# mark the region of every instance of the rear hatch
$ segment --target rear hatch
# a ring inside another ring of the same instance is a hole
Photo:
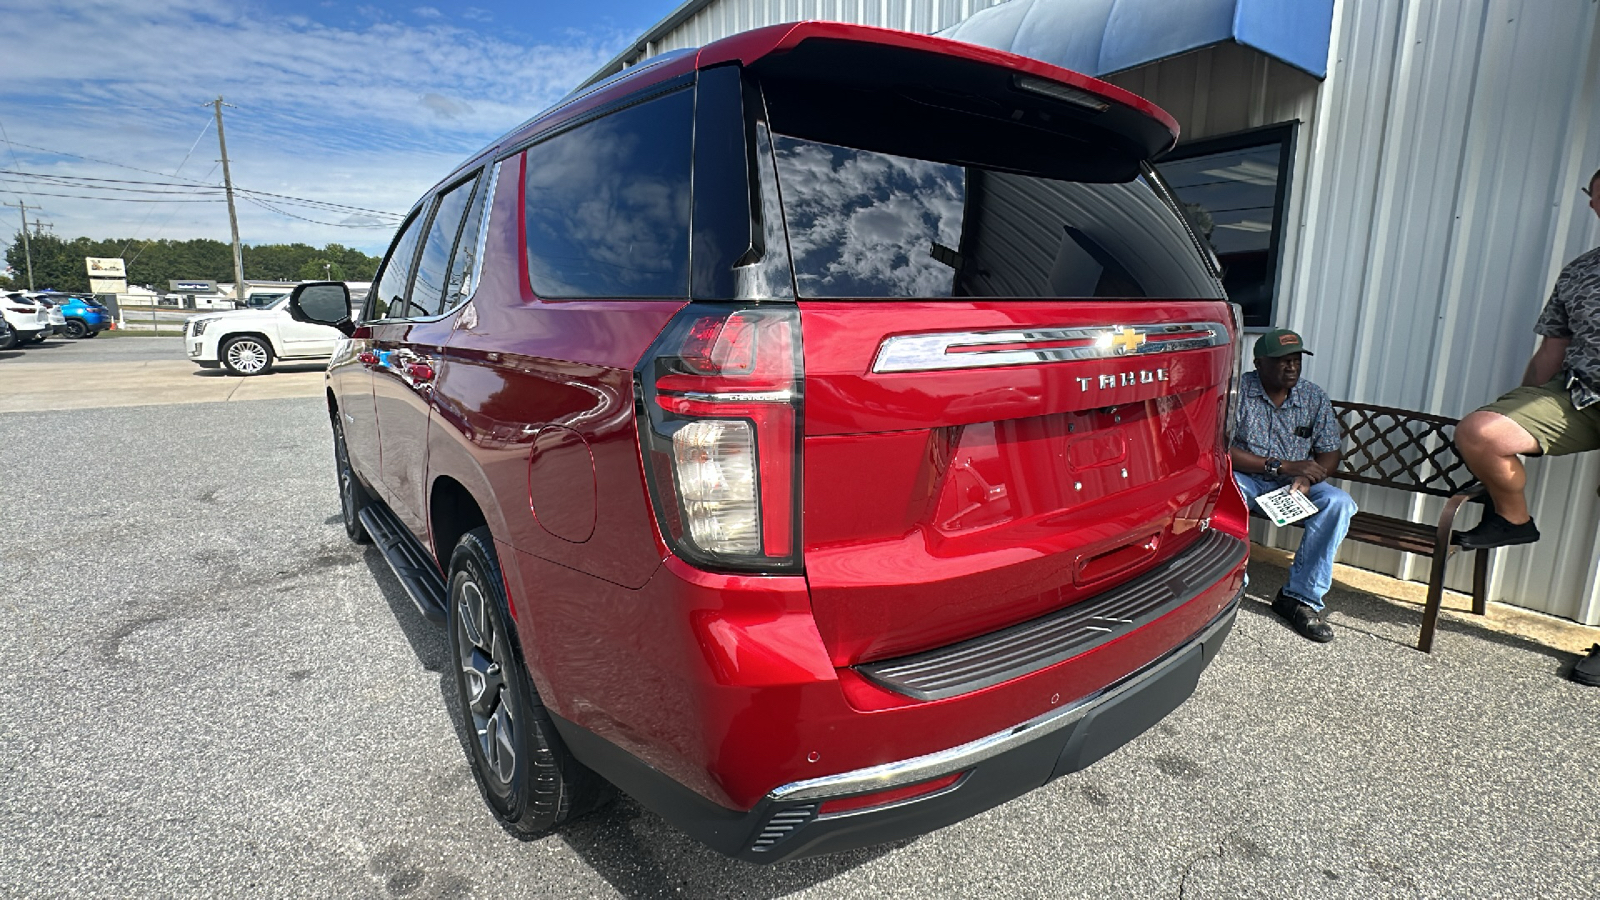
[[[752,64],[765,102],[756,144],[762,179],[782,210],[803,335],[802,550],[816,621],[837,665],[852,665],[941,647],[1067,606],[1160,565],[1199,537],[1228,472],[1224,435],[1236,330],[1215,270],[1147,160],[1175,140],[1171,120],[1131,95],[1061,70],[997,55],[813,38]]]

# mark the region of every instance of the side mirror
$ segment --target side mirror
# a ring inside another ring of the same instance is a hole
[[[352,320],[349,289],[343,282],[314,282],[297,285],[292,293],[287,307],[291,318],[296,321],[333,327],[348,337],[356,330]]]

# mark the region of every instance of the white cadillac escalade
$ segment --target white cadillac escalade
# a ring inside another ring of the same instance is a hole
[[[334,328],[295,321],[288,315],[286,297],[260,309],[243,309],[192,316],[185,320],[184,335],[187,358],[204,368],[223,367],[233,375],[250,376],[268,372],[275,361],[294,362],[324,360],[330,357],[342,335]]]

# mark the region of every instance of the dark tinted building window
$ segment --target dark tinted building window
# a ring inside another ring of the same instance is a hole
[[[410,279],[415,252],[420,241],[425,212],[420,210],[404,225],[400,235],[395,242],[369,299],[367,320],[377,320],[401,315],[404,308],[406,289]]]
[[[1273,321],[1279,250],[1292,154],[1293,124],[1181,145],[1158,164],[1159,170],[1187,211],[1198,233],[1211,244],[1223,269],[1223,282],[1232,301],[1242,305],[1247,326],[1270,326]]]
[[[466,212],[473,195],[476,179],[470,179],[443,193],[428,231],[428,235],[418,262],[417,273],[404,314],[392,308],[389,316],[397,318],[414,318],[438,315],[443,309],[443,298],[450,276],[449,268],[456,242],[461,232]]]
[[[1221,297],[1220,291],[1178,215],[1143,176],[1126,183],[1088,183],[946,164],[774,135],[774,149],[797,286],[804,297],[1094,297],[1180,299]]]
[[[683,90],[627,108],[532,146],[526,153],[525,211],[531,287],[541,297],[687,297],[693,92]]]

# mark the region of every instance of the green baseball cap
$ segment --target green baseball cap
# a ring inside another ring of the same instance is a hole
[[[1269,358],[1303,353],[1307,355],[1314,355],[1304,347],[1302,338],[1298,333],[1287,329],[1275,329],[1262,335],[1254,345],[1254,359]]]

